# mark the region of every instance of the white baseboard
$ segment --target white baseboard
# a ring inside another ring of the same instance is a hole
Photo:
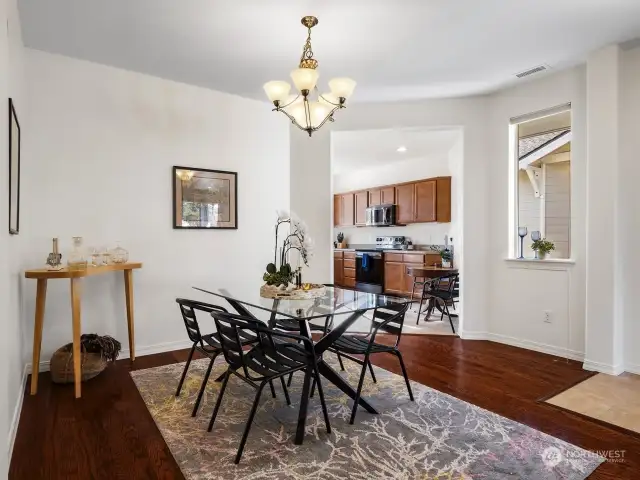
[[[460,338],[467,340],[487,340],[487,332],[475,331],[460,331],[459,334]]]
[[[625,371],[631,373],[637,374],[640,375],[640,364],[635,364],[626,362],[625,367]]]
[[[582,367],[586,370],[593,371],[615,376],[619,375],[625,371],[625,368],[623,364],[616,365],[612,365],[585,359]]]
[[[20,391],[14,409],[13,417],[10,425],[8,437],[8,464],[10,464],[20,419],[23,403],[28,374],[27,367],[26,364],[23,372]]]
[[[500,343],[527,349],[565,358],[581,361],[584,360],[584,353],[582,352],[561,347],[541,343],[494,333],[486,333],[486,339]]]

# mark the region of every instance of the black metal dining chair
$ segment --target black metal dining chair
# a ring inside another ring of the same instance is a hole
[[[209,314],[213,312],[228,312],[223,307],[189,299],[177,298],[176,301],[178,304],[183,318],[188,337],[193,343],[176,391],[175,396],[179,396],[195,351],[198,351],[210,359],[209,365],[207,369],[200,388],[198,394],[196,402],[192,411],[192,417],[196,416],[216,357],[222,352],[221,345],[219,341],[218,333],[202,334],[196,315],[196,311],[205,312]],[[245,335],[242,340],[242,345],[249,345],[257,341],[255,336]]]
[[[451,314],[449,310],[449,305],[453,305],[459,294],[459,273],[450,273],[436,278],[432,283],[430,289],[425,292],[426,298],[432,299],[440,304],[442,312],[441,317],[442,320],[445,314],[446,314],[449,320],[453,333],[456,334],[455,328],[453,323]]]
[[[368,368],[372,376],[373,381],[377,382],[370,360],[371,355],[379,353],[389,353],[398,357],[411,401],[415,401],[401,353],[398,347],[400,342],[405,315],[411,303],[395,304],[376,309],[373,316],[370,333],[365,336],[357,335],[341,335],[329,350],[335,353],[339,353],[348,359],[362,365],[361,373],[349,424],[354,423],[365,375]],[[391,346],[375,342],[376,336],[380,332],[396,335],[395,344]],[[364,355],[362,360],[352,355]]]
[[[235,459],[236,465],[240,461],[264,386],[274,380],[280,379],[288,405],[291,401],[284,380],[285,376],[297,371],[304,370],[306,374],[301,401],[301,411],[305,411],[309,400],[309,385],[311,376],[316,380],[327,432],[332,433],[317,365],[318,357],[315,352],[313,341],[306,337],[272,329],[256,319],[240,315],[214,311],[212,315],[215,321],[223,353],[228,366],[208,428],[211,432],[222,401],[230,376],[234,375],[257,390],[256,394]],[[255,336],[259,341],[248,351],[243,350],[241,340],[246,335]]]

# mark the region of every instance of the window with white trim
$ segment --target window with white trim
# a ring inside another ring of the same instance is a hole
[[[571,116],[571,105],[567,104],[547,110],[511,119],[511,159],[513,167],[513,195],[514,207],[512,211],[512,237],[514,241],[513,250],[515,258],[536,258],[536,252],[531,248],[534,240],[538,238],[545,239],[554,244],[554,249],[547,254],[547,258],[570,258],[571,234],[571,143],[572,139]]]

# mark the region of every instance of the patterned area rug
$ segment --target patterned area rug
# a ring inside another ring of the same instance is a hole
[[[296,373],[290,391],[293,406],[287,407],[279,382],[275,383],[277,398],[272,398],[269,389],[265,388],[240,464],[236,466],[233,461],[255,393],[253,389],[237,378],[231,377],[212,433],[206,431],[220,385],[213,380],[227,368],[223,358],[216,361],[199,414],[194,419],[190,415],[208,360],[193,361],[179,399],[174,394],[184,363],[131,372],[134,381],[170,449],[186,478],[202,480],[225,479],[420,479],[424,480],[485,479],[585,479],[604,459],[558,439],[412,381],[415,402],[410,402],[403,377],[374,366],[378,382],[374,384],[368,374],[363,394],[381,414],[373,415],[359,408],[354,426],[348,423],[352,401],[328,382],[323,382],[333,433],[326,433],[317,394],[311,399],[304,443],[300,447],[293,444],[303,373]],[[357,385],[360,366],[345,360],[347,371],[342,373],[352,385]],[[328,356],[332,365],[338,363]]]

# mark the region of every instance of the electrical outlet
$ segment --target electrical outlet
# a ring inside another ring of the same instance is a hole
[[[544,316],[544,322],[547,323],[552,323],[551,315],[551,311],[545,311],[543,312]]]

